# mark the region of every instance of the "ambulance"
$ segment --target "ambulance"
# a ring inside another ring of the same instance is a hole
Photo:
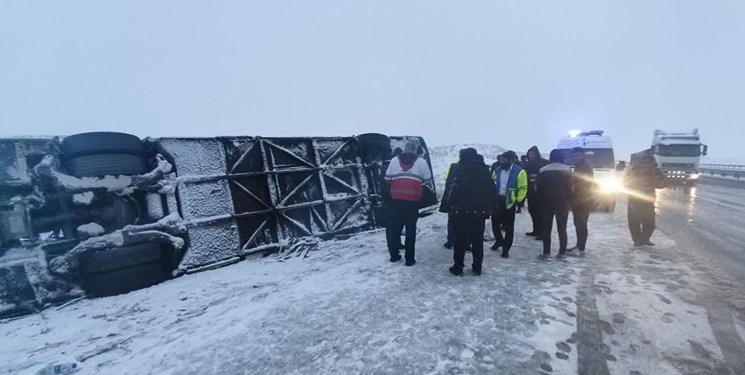
[[[604,134],[603,130],[593,130],[588,132],[578,131],[570,131],[568,135],[560,139],[557,148],[562,152],[564,163],[571,166],[573,163],[570,154],[571,148],[580,147],[584,149],[587,161],[592,165],[594,172],[596,211],[612,212],[615,210],[617,197],[618,193],[623,190],[623,186],[621,178],[616,169],[616,162],[611,138]]]

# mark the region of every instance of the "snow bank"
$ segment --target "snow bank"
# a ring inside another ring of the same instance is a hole
[[[484,156],[485,161],[489,166],[495,161],[498,155],[508,150],[498,145],[480,144],[459,144],[461,145],[438,146],[431,147],[429,151],[433,169],[433,174],[439,199],[444,192],[445,180],[445,173],[449,165],[457,160],[461,149],[471,147],[476,149],[478,153]]]

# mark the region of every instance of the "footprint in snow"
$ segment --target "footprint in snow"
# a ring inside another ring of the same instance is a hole
[[[559,351],[565,353],[570,353],[572,350],[571,346],[565,342],[562,341],[557,343],[556,346]]]
[[[595,285],[594,288],[596,291],[602,293],[610,295],[614,294],[613,290],[609,287],[605,285]]]
[[[624,315],[620,313],[614,313],[613,316],[613,322],[620,325],[625,323],[626,318],[625,315]]]
[[[566,343],[571,344],[573,345],[578,343],[578,333],[576,332],[574,332],[569,339],[566,340]]]
[[[661,320],[666,323],[673,323],[675,315],[670,313],[666,313],[662,316]]]
[[[664,296],[658,293],[656,293],[656,296],[664,303],[669,304],[667,305],[672,304],[672,301]]]
[[[616,333],[615,329],[612,326],[609,322],[602,320],[598,322],[603,332],[608,335],[615,335]]]

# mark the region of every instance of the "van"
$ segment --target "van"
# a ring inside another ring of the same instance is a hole
[[[569,132],[569,135],[560,139],[558,143],[557,149],[561,151],[563,156],[563,163],[572,166],[573,164],[570,154],[572,148],[580,147],[584,149],[587,161],[592,165],[594,173],[595,191],[596,211],[613,212],[616,206],[617,193],[623,190],[623,185],[621,180],[616,171],[616,162],[611,138],[605,135],[603,130],[594,130],[589,132],[573,131]]]

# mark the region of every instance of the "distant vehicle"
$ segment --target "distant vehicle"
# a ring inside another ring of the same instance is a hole
[[[665,176],[668,184],[675,184],[694,185],[700,176],[699,166],[701,156],[707,154],[708,147],[701,142],[698,128],[690,132],[667,132],[660,130],[655,130],[652,144],[651,151],[657,162],[660,169]]]
[[[571,131],[568,136],[561,138],[557,147],[564,155],[564,163],[568,165],[572,165],[570,154],[571,149],[577,147],[584,148],[587,160],[593,167],[594,172],[596,207],[597,211],[614,212],[616,205],[617,195],[619,191],[623,190],[623,185],[617,173],[613,147],[612,142],[610,137],[606,136],[602,130],[595,130],[586,132],[576,131]]]

